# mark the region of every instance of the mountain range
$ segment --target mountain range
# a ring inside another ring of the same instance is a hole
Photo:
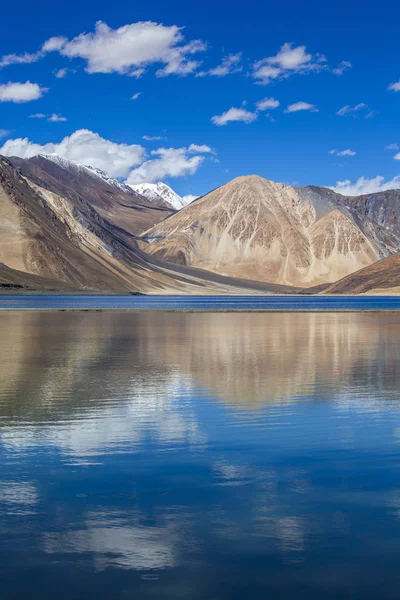
[[[255,175],[240,177],[199,198],[181,198],[164,183],[129,186],[107,175],[104,171],[51,155],[41,154],[28,159],[0,157],[0,289],[111,292],[109,293],[191,294],[358,293],[368,293],[386,289],[395,294],[400,287],[400,191],[395,190],[356,197],[345,197],[324,187],[293,187],[267,180]]]

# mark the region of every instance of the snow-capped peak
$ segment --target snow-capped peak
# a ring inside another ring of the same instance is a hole
[[[42,153],[37,156],[53,162],[62,168],[71,172],[77,172],[89,174],[93,177],[99,178],[109,185],[117,188],[125,192],[131,192],[131,187],[110,176],[106,172],[101,169],[87,165],[84,165],[75,161],[66,159],[56,154],[44,154]]]
[[[42,153],[37,156],[52,162],[71,173],[84,173],[96,178],[100,179],[109,185],[124,192],[132,193],[132,191],[142,196],[150,202],[160,205],[171,207],[176,210],[180,210],[198,197],[196,196],[189,196],[181,197],[169,186],[163,182],[153,183],[145,183],[133,185],[129,185],[119,181],[111,176],[103,170],[99,168],[85,165],[75,161],[66,159],[57,154],[46,154]]]
[[[156,203],[165,202],[172,206],[175,210],[179,210],[183,208],[193,200],[196,198],[192,196],[184,197],[179,196],[170,186],[162,182],[156,183],[147,183],[135,184],[129,185],[133,190],[145,197],[148,201]]]

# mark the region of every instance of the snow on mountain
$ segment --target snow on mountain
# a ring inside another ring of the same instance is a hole
[[[98,168],[85,165],[75,161],[66,159],[56,154],[44,154],[42,152],[39,156],[45,159],[53,162],[62,168],[71,172],[84,172],[94,177],[99,178],[109,185],[117,188],[125,192],[131,192],[131,187],[121,182],[107,174],[106,172]]]
[[[186,206],[196,198],[195,196],[189,196],[181,197],[170,187],[166,184],[162,182],[156,183],[146,183],[131,185],[130,186],[134,191],[140,194],[150,201],[159,204],[162,202],[166,202],[176,210],[180,210]]]
[[[173,189],[163,182],[153,183],[145,183],[134,185],[129,185],[119,181],[109,175],[101,169],[87,165],[71,160],[66,159],[56,154],[46,154],[42,153],[38,155],[45,159],[53,162],[62,168],[72,173],[83,172],[101,180],[110,185],[124,192],[132,193],[132,191],[142,196],[147,200],[157,205],[171,207],[179,211],[198,197],[190,195],[182,197],[177,194]]]

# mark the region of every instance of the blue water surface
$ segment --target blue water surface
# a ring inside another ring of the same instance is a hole
[[[0,316],[0,572],[2,599],[23,600],[85,599],[194,600],[284,599],[387,600],[400,596],[400,316],[396,313],[204,313],[133,311],[67,312],[1,311]],[[108,298],[22,298],[24,307],[62,303],[114,302]],[[148,298],[117,298],[115,302],[149,302]]]
[[[339,310],[357,311],[362,310],[400,310],[400,296],[135,296],[93,295],[7,295],[0,296],[0,309],[127,309],[146,310],[150,309],[163,310],[262,310],[275,311],[286,310],[290,311]]]

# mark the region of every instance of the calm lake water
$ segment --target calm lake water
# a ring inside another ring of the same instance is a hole
[[[0,578],[2,599],[24,600],[87,599],[184,600],[288,599],[395,599],[400,595],[400,315],[381,313],[282,313],[30,312],[0,312]]]
[[[210,310],[217,311],[237,310],[246,311],[251,310],[286,311],[332,311],[400,310],[400,296],[286,296],[157,296],[57,295],[8,295],[0,295],[0,310],[5,309],[23,310],[30,309],[109,309],[148,310]]]

